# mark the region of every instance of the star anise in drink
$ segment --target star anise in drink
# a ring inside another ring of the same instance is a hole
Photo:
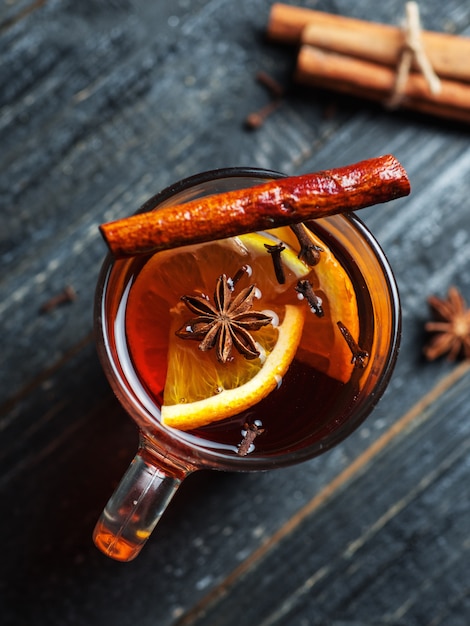
[[[463,355],[465,359],[470,359],[470,311],[467,307],[464,298],[456,287],[452,286],[448,291],[447,299],[441,299],[435,296],[430,296],[427,301],[436,320],[425,323],[425,329],[432,334],[427,344],[424,348],[424,355],[429,360],[433,360],[445,354],[450,361],[456,360],[459,356]]]
[[[217,359],[222,363],[226,363],[233,359],[232,351],[233,347],[247,359],[256,359],[260,354],[255,341],[250,333],[272,323],[272,317],[261,312],[252,310],[257,287],[253,284],[242,290],[234,298],[227,275],[221,275],[217,280],[214,295],[214,305],[207,296],[185,295],[181,298],[187,307],[196,317],[185,323],[176,333],[179,338],[198,340],[200,351],[207,351],[215,347]]]

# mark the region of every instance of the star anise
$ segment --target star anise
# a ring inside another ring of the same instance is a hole
[[[253,284],[242,290],[233,300],[229,281],[226,275],[221,275],[217,280],[214,295],[214,305],[207,296],[185,295],[181,298],[191,312],[198,316],[183,325],[176,333],[180,338],[187,339],[200,340],[199,349],[205,352],[215,347],[217,359],[223,364],[233,359],[231,348],[235,347],[246,359],[253,359],[258,357],[260,353],[250,332],[272,323],[272,318],[264,313],[251,310],[257,287]]]
[[[448,291],[447,299],[441,299],[435,296],[428,297],[428,303],[437,320],[425,323],[425,329],[433,334],[424,349],[424,355],[429,360],[433,360],[447,353],[448,360],[453,361],[462,354],[465,359],[470,359],[470,311],[467,307],[464,298],[456,287],[452,286]]]

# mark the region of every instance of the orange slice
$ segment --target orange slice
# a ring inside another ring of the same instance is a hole
[[[254,282],[260,292],[261,298],[253,308],[260,310],[264,308],[275,309],[278,316],[283,316],[284,303],[273,304],[287,289],[295,296],[293,288],[297,281],[308,274],[310,269],[287,244],[283,254],[283,262],[286,278],[285,284],[279,286],[275,277],[272,259],[263,245],[276,243],[277,239],[259,232],[234,238],[160,252],[151,257],[138,275],[130,291],[126,311],[126,335],[132,360],[140,378],[154,397],[161,402],[165,388],[165,402],[178,402],[182,396],[189,401],[203,398],[193,394],[194,385],[186,390],[172,390],[172,383],[167,381],[167,362],[170,368],[176,368],[184,381],[200,374],[207,358],[214,361],[214,352],[205,354],[198,350],[195,342],[177,339],[181,348],[169,354],[169,346],[173,346],[175,330],[183,325],[191,315],[179,300],[183,294],[203,293],[212,296],[217,279],[222,271],[232,278],[245,263],[249,268],[248,274],[240,279],[240,289]],[[212,394],[220,387],[231,388],[242,385],[255,374],[253,362],[241,358],[242,367],[237,369],[232,363],[227,367],[224,380],[217,379],[212,385]],[[262,345],[264,353],[268,354],[276,342],[278,331],[270,325],[255,332],[252,336]],[[196,366],[185,358],[187,353],[195,354],[197,358]]]
[[[262,347],[262,357],[250,362],[238,356],[228,365],[219,363],[207,353],[198,353],[193,349],[188,349],[182,341],[170,340],[169,361],[165,391],[165,403],[161,408],[162,421],[165,425],[184,430],[194,429],[235,415],[255,405],[277,387],[281,382],[295,354],[301,338],[305,312],[305,308],[287,304],[282,322],[277,329],[269,326],[259,330],[254,336]],[[188,398],[200,398],[187,402]]]
[[[157,253],[147,263],[138,275],[130,291],[127,308],[126,331],[131,357],[142,381],[162,405],[162,420],[166,425],[185,430],[192,429],[232,416],[254,405],[274,389],[287,370],[294,357],[340,381],[348,382],[353,369],[350,350],[335,322],[342,321],[355,339],[359,331],[357,302],[350,278],[326,245],[308,231],[311,242],[323,249],[319,263],[311,269],[298,256],[298,242],[290,228],[281,228],[267,233],[258,233]],[[240,289],[254,282],[260,291],[260,298],[253,307],[257,310],[271,309],[280,324],[268,325],[254,332],[253,336],[260,346],[261,357],[250,361],[235,353],[234,360],[227,364],[218,363],[213,350],[201,353],[196,343],[176,337],[175,331],[186,323],[191,315],[180,300],[183,294],[206,294],[211,297],[218,277],[223,272],[232,278],[244,263],[248,268],[248,275],[241,278]],[[294,288],[298,280],[307,277],[317,294],[322,300],[325,317],[319,318],[309,311],[305,302],[297,302]],[[286,246],[281,256],[287,280],[281,286],[276,280],[271,256],[266,252],[265,245],[280,241]]]
[[[337,326],[337,322],[341,321],[347,328],[357,342],[359,333],[359,316],[356,295],[351,279],[342,266],[337,260],[328,246],[307,228],[303,226],[305,232],[313,244],[323,249],[319,263],[313,267],[309,278],[316,294],[321,298],[324,316],[306,322],[302,339],[297,355],[298,359],[335,379],[345,383],[350,379],[354,367],[351,361],[352,355],[349,347]],[[291,229],[287,227],[281,227],[270,232],[292,246],[292,250],[299,249],[297,240]]]

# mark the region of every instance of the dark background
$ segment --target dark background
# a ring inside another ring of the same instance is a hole
[[[445,296],[449,284],[456,284],[470,303],[470,129],[416,114],[388,111],[371,103],[290,85],[296,50],[267,42],[264,36],[271,3],[265,0],[180,0],[173,2],[141,0],[1,0],[0,5],[0,388],[0,542],[0,623],[7,625],[126,625],[360,626],[468,626],[470,619],[469,549],[470,545],[470,364],[426,363],[421,356],[429,293]],[[199,171],[228,166],[256,166],[297,174],[341,165],[392,152],[410,173],[412,196],[360,214],[381,243],[396,273],[403,306],[403,345],[390,387],[372,416],[351,438],[327,454],[302,465],[269,473],[239,475],[202,472],[187,479],[139,558],[130,564],[114,563],[97,551],[90,540],[94,523],[135,452],[138,434],[113,397],[96,358],[92,337],[92,306],[95,281],[105,251],[96,226],[102,222],[129,214],[161,188]],[[404,13],[404,2],[298,0],[297,5],[388,23],[399,23]],[[422,0],[421,13],[424,28],[470,35],[470,6],[467,0]],[[254,78],[259,70],[267,71],[289,88],[282,105],[258,131],[244,128],[245,116],[268,103],[270,96]],[[42,314],[39,308],[68,284],[74,288],[77,300]]]

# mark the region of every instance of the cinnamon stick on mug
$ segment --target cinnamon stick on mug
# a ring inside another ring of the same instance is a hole
[[[120,220],[101,225],[100,230],[111,251],[117,258],[130,256],[229,237],[251,232],[297,223],[348,211],[352,211],[407,195],[410,191],[410,184],[406,172],[394,156],[387,155],[347,166],[299,176],[283,178],[245,189],[207,196],[186,203],[137,214]]]

